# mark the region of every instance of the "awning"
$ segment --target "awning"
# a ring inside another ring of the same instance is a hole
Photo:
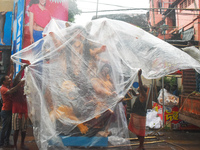
[[[182,39],[185,40],[189,40],[187,41],[191,40],[194,34],[194,28],[191,28],[187,30],[183,32],[182,31],[183,37]]]
[[[189,40],[166,40],[167,43],[168,41],[168,43],[173,45],[174,46],[179,48],[183,48],[188,46],[188,42],[192,42],[194,46],[198,46],[199,45],[199,41]]]

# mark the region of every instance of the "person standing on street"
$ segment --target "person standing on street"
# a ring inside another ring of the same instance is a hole
[[[18,92],[13,93],[12,100],[12,128],[14,131],[13,139],[14,143],[14,149],[17,150],[17,143],[18,139],[19,131],[21,131],[21,149],[27,150],[28,149],[25,145],[24,142],[26,134],[27,124],[28,115],[27,104],[26,97],[24,94],[24,85],[21,85],[17,91]],[[19,82],[20,84],[21,79],[21,75],[23,71],[27,65],[24,65],[16,76],[13,81],[13,87],[15,87]]]
[[[20,86],[24,84],[24,81],[22,81],[15,86],[16,87],[11,88],[11,83],[13,76],[14,72],[14,68],[12,63],[11,65],[11,72],[9,76],[8,75],[4,76],[1,78],[1,82],[2,86],[0,92],[1,90],[1,95],[3,100],[3,104],[1,114],[2,124],[2,128],[0,134],[0,145],[1,147],[4,146],[8,147],[11,146],[9,142],[9,139],[11,131],[12,112],[12,99],[11,97],[13,93],[17,91]]]
[[[141,77],[142,72],[141,68],[138,72],[139,86],[138,90],[139,94],[136,94],[134,90],[132,89],[131,91],[134,96],[138,96],[137,97],[134,104],[133,103],[132,111],[128,128],[129,128],[130,131],[137,135],[138,139],[140,143],[139,147],[135,150],[144,150],[144,140],[146,125],[146,105],[147,97],[146,93],[147,91],[147,87],[144,85],[143,85]]]

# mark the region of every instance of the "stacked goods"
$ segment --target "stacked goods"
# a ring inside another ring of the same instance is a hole
[[[171,94],[172,93],[167,92],[166,88],[165,90],[164,88],[164,105],[167,106],[177,106],[179,102],[179,97],[176,96]],[[158,97],[158,100],[159,104],[163,105],[163,94],[162,90],[163,92],[162,88],[159,93],[160,93]]]

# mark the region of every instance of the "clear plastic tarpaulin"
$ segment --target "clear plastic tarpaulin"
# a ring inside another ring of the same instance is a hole
[[[34,134],[38,147],[43,150],[51,148],[56,149],[70,149],[70,146],[101,147],[124,145],[129,144],[127,123],[122,103],[118,103],[124,96],[130,87],[137,78],[137,73],[140,68],[143,70],[142,74],[145,78],[150,79],[158,78],[182,69],[193,68],[200,73],[200,63],[186,53],[180,50],[137,27],[121,21],[106,19],[104,18],[90,21],[85,27],[74,24],[67,24],[68,27],[63,26],[67,23],[57,20],[52,20],[46,28],[44,32],[45,37],[10,57],[17,64],[23,65],[24,60],[28,60],[31,64],[25,69],[25,93],[27,97],[29,116],[33,124],[34,130]]]

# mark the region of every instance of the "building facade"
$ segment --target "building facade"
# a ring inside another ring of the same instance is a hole
[[[167,42],[179,48],[187,47],[193,45],[200,49],[200,0],[150,0],[149,24],[151,25],[151,32],[156,36],[161,39],[163,39]],[[182,88],[181,95],[179,95],[180,99],[179,104],[180,108],[179,119],[200,127],[200,87],[199,89],[200,81],[200,75],[193,69],[188,69],[186,70],[182,70]],[[192,92],[194,94],[189,97],[189,96]]]
[[[176,42],[184,44],[188,42],[193,42],[193,45],[198,46],[199,46],[200,36],[200,1],[198,0],[150,0],[149,25],[150,23],[151,27],[151,32],[159,38],[167,40],[175,40]]]

